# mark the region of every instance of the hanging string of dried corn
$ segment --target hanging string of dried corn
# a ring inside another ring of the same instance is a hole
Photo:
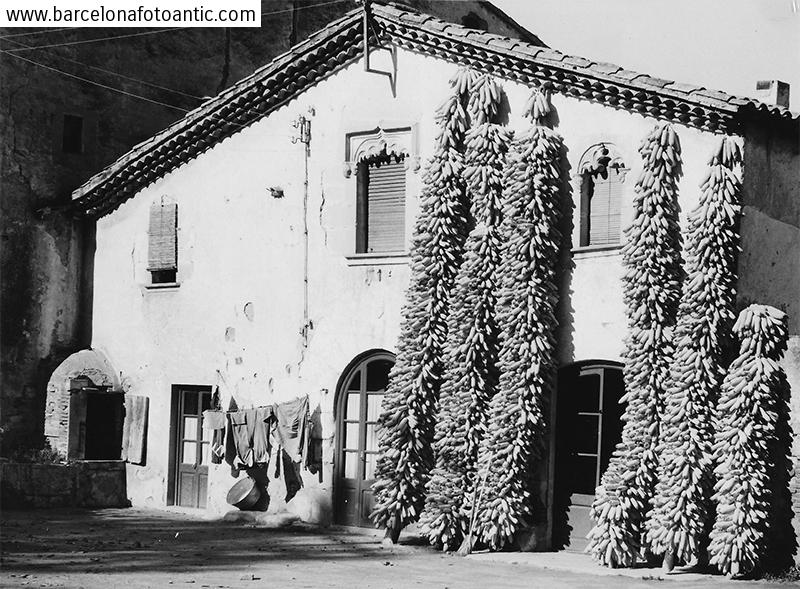
[[[639,149],[643,162],[643,170],[636,184],[635,215],[633,223],[626,231],[622,254],[625,272],[623,282],[628,329],[624,352],[625,408],[622,440],[617,446],[599,487],[591,510],[594,526],[589,535],[588,551],[600,562],[608,566],[633,566],[646,549],[642,544],[645,518],[650,506],[656,480],[660,423],[672,352],[668,331],[675,323],[681,287],[681,241],[678,220],[678,181],[682,173],[680,143],[672,125],[659,123],[644,139]]]
[[[442,352],[446,337],[450,293],[463,256],[463,247],[470,225],[468,202],[465,195],[464,162],[465,137],[469,124],[467,109],[470,88],[476,76],[468,69],[460,69],[451,81],[452,92],[437,111],[438,134],[434,153],[425,170],[421,208],[415,227],[411,251],[411,276],[402,313],[401,332],[397,348],[397,356],[379,418],[379,459],[373,488],[376,502],[372,517],[377,526],[386,529],[390,537],[395,539],[402,528],[418,519],[424,503],[426,482],[433,463],[432,443],[442,367]]]
[[[709,160],[708,174],[701,184],[701,196],[698,206],[689,214],[685,252],[685,280],[674,335],[675,355],[666,389],[665,410],[661,423],[658,477],[652,509],[647,522],[647,541],[653,553],[667,555],[668,569],[673,564],[704,560],[709,532],[713,523],[713,506],[711,502],[713,479],[712,447],[714,432],[714,411],[723,374],[721,363],[725,344],[734,318],[736,268],[741,210],[741,151],[734,138],[724,137]]]
[[[752,304],[741,312],[733,328],[734,333],[740,341],[739,355],[731,365],[723,381],[717,411],[718,423],[713,446],[716,480],[713,499],[716,504],[716,520],[711,531],[709,548],[710,562],[724,574],[742,577],[758,569],[778,571],[792,562],[796,541],[791,525],[791,500],[788,487],[791,468],[790,454],[792,438],[789,423],[789,388],[785,374],[779,363],[787,348],[788,334],[786,314],[772,307]]]
[[[420,521],[422,530],[432,544],[449,550],[460,546],[468,526],[478,444],[484,432],[488,404],[496,389],[498,333],[495,315],[496,301],[496,277],[501,245],[500,230],[504,164],[512,135],[499,122],[503,88],[490,76],[482,75],[475,81],[470,95],[469,110],[472,125],[467,134],[464,175],[475,225],[467,238],[464,261],[457,276],[451,303],[445,359],[445,367],[434,445],[436,464],[427,487],[426,505]]]
[[[561,136],[550,127],[554,113],[548,91],[535,91],[525,109],[525,115],[532,117],[533,125],[515,140],[505,171],[504,243],[500,270],[499,323],[502,327],[499,389],[490,404],[488,426],[481,440],[480,463],[482,487],[477,495],[481,500],[477,507],[476,523],[477,535],[494,550],[512,543],[517,532],[531,520],[532,510],[530,491],[533,474],[539,458],[545,426],[545,405],[553,384],[557,294],[556,271],[560,245],[559,218],[564,148]]]

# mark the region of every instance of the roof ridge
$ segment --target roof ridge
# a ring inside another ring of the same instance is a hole
[[[768,111],[772,114],[787,114],[794,118],[800,118],[800,111],[793,111],[789,108],[770,104],[751,97],[742,96],[723,91],[663,78],[658,78],[646,73],[628,69],[622,66],[608,62],[594,61],[584,57],[567,53],[545,45],[541,46],[535,45],[524,40],[514,40],[519,44],[529,45],[534,51],[533,55],[538,58],[543,58],[543,53],[551,53],[561,57],[560,62],[585,61],[590,65],[608,69],[610,67],[617,68],[617,72],[624,71],[632,81],[640,77],[665,83],[660,86],[662,93],[669,86],[691,87],[693,92],[712,92],[716,94],[724,95],[724,99],[718,97],[719,101],[739,107],[746,106],[751,106],[760,111]],[[434,15],[419,12],[407,7],[400,8],[395,2],[383,2],[376,0],[370,3],[372,7],[388,8],[396,10],[398,14],[393,15],[383,14],[384,18],[402,18],[402,12],[426,17],[426,21],[422,23],[414,23],[402,22],[407,26],[420,26],[432,20],[445,23],[446,27],[438,32],[445,34],[447,29],[459,29],[467,33],[462,36],[462,42],[473,44],[482,44],[476,39],[483,38],[488,42],[492,40],[509,39],[507,37],[494,33],[472,29],[459,24],[446,21]],[[613,74],[595,70],[581,73],[592,76],[605,77]],[[496,51],[501,51],[503,47],[501,43],[494,43],[491,48]],[[667,93],[674,94],[667,89]]]

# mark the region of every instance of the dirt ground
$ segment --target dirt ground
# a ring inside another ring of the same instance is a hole
[[[522,554],[474,555],[466,558],[407,543],[386,549],[375,531],[347,528],[318,529],[299,525],[278,528],[237,521],[208,520],[189,513],[132,509],[5,511],[0,517],[1,540],[0,583],[3,587],[80,587],[106,589],[120,587],[269,588],[426,588],[451,589],[475,587],[483,589],[526,588],[614,588],[665,587],[677,589],[707,587],[782,587],[776,584],[732,582],[719,578],[664,578],[650,571],[628,571],[624,577],[592,566],[584,555],[564,556],[560,559]],[[571,566],[577,557],[581,566]]]

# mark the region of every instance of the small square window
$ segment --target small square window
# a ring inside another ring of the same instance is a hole
[[[170,270],[151,270],[151,280],[152,284],[162,284],[175,283],[177,280],[177,272],[174,268]]]
[[[83,117],[74,115],[65,114],[63,121],[62,144],[62,151],[65,153],[83,153]]]

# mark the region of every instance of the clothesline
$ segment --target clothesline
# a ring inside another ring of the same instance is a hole
[[[276,405],[295,402],[304,397],[310,401],[308,393],[307,393],[285,401],[282,401],[267,405],[239,408],[235,410],[231,410],[223,411],[227,415],[240,411],[272,408]],[[215,369],[216,372],[225,384],[226,386],[230,386],[222,373],[219,369]],[[220,408],[218,411],[222,411]]]

